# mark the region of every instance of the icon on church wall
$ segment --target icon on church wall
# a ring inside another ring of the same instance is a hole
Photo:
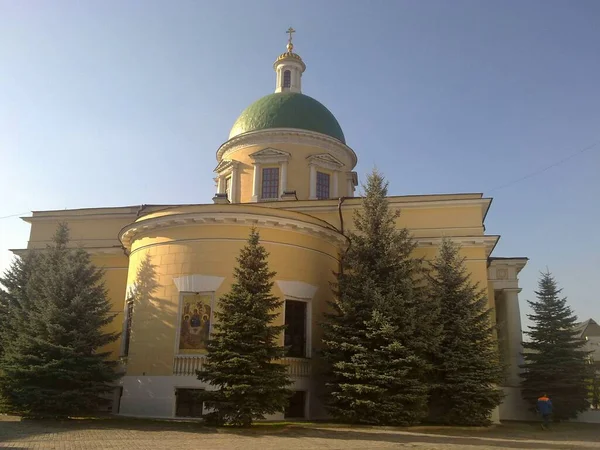
[[[189,294],[183,296],[182,303],[180,322],[179,353],[206,353],[210,330],[212,308],[211,306],[212,296],[207,294]]]

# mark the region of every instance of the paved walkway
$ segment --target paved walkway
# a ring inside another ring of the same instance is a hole
[[[0,418],[0,449],[70,450],[93,449],[103,450],[131,449],[135,450],[174,449],[210,449],[277,450],[338,449],[396,449],[400,448],[425,449],[463,449],[476,450],[505,448],[512,449],[600,449],[600,430],[596,431],[592,428],[571,428],[543,433],[531,425],[516,427],[502,427],[491,430],[434,429],[425,427],[408,431],[390,429],[321,427],[317,426],[277,427],[258,427],[247,430],[216,430],[189,423],[105,420],[86,420],[62,422],[9,420]]]

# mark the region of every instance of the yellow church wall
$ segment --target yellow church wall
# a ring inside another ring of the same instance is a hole
[[[136,216],[130,213],[130,208],[114,208],[117,218],[112,217],[106,208],[95,210],[72,210],[42,213],[34,213],[34,217],[27,220],[31,222],[30,238],[27,249],[43,249],[50,242],[60,223],[67,223],[70,233],[69,247],[82,247],[90,249],[92,263],[105,271],[103,279],[107,293],[107,297],[111,305],[111,314],[115,314],[113,321],[104,328],[108,332],[122,332],[122,327],[125,293],[129,261],[123,250],[115,246],[119,245],[118,236],[119,230],[132,221]],[[118,340],[100,349],[101,352],[109,351],[113,360],[118,359],[120,352],[121,336]]]
[[[115,315],[113,321],[105,327],[105,331],[112,332],[121,333],[122,329],[124,310],[124,304],[126,293],[126,285],[128,274],[129,259],[123,254],[119,256],[107,255],[92,255],[91,259],[94,264],[105,271],[103,280],[107,291],[107,296],[111,304],[111,314]],[[111,359],[115,360],[120,357],[121,335],[119,339],[103,348],[99,351],[111,351]]]
[[[134,242],[129,260],[116,246],[112,250],[114,254],[92,255],[93,262],[106,270],[105,281],[112,307],[117,316],[106,330],[121,332],[126,288],[135,282],[137,270],[146,256],[156,267],[156,280],[160,285],[153,294],[153,301],[135,310],[134,329],[128,365],[131,374],[171,374],[178,320],[179,295],[172,278],[190,274],[207,274],[226,278],[214,297],[218,298],[229,290],[235,258],[248,236],[248,226],[216,224],[192,224],[185,226],[173,226],[143,235]],[[320,340],[320,321],[330,295],[329,281],[337,267],[338,245],[321,237],[273,227],[258,225],[262,242],[271,254],[269,262],[278,272],[277,279],[296,280],[319,286],[313,304],[313,346],[317,347]],[[454,196],[390,197],[392,207],[402,204],[398,226],[407,226],[415,238],[447,236],[451,237],[483,235],[482,221],[485,210],[480,194]],[[72,244],[93,247],[108,243],[111,247],[119,245],[118,234],[121,229],[135,220],[137,208],[115,208],[117,217],[113,219],[105,208],[98,214],[72,217],[65,211],[66,216],[42,217],[32,221],[30,248],[43,247],[54,233],[59,222],[66,221],[71,229]],[[150,207],[143,212],[153,211],[139,217],[139,222],[164,216],[190,212],[227,211],[234,213],[244,208],[254,214],[271,214],[281,219],[300,218],[314,225],[340,227],[336,200],[320,201],[269,202],[246,205],[208,205],[164,207]],[[465,247],[460,251],[467,259],[467,266],[474,282],[487,289],[491,307],[494,297],[487,279],[487,254],[484,245],[477,247]],[[352,229],[353,211],[361,205],[359,198],[346,200],[342,208],[346,230]],[[432,259],[438,250],[434,247],[418,247],[414,255]],[[107,347],[115,358],[120,354],[121,339]],[[443,199],[452,202],[467,200],[467,205],[443,207]],[[289,188],[293,189],[294,172],[291,163],[288,172]],[[436,204],[429,207],[423,205],[430,198]],[[281,150],[293,152],[293,148],[277,146]],[[276,284],[273,294],[282,295]]]
[[[33,217],[25,219],[31,223],[31,228],[28,248],[43,248],[50,242],[56,231],[59,224],[64,223],[68,224],[70,235],[70,246],[97,247],[110,247],[119,245],[118,234],[123,227],[135,220],[138,207],[126,207],[122,208],[105,208],[76,210],[52,211],[39,213],[34,212]]]
[[[482,208],[481,204],[470,204],[463,206],[449,206],[439,205],[428,207],[420,205],[414,205],[400,206],[390,201],[390,205],[393,210],[399,210],[400,214],[397,221],[398,226],[408,228],[414,237],[451,236],[480,236],[484,234]],[[273,202],[269,207],[301,211],[305,213],[324,220],[339,229],[340,225],[339,213],[336,202],[331,201],[329,206],[319,205],[311,206],[309,202]],[[345,201],[342,206],[342,211],[345,230],[351,230],[354,226],[354,211],[360,208],[360,199],[351,199]]]
[[[178,317],[180,294],[172,279],[187,275],[200,274],[225,278],[214,294],[215,301],[230,290],[233,268],[237,265],[236,258],[248,239],[249,227],[238,225],[197,225],[193,226],[160,229],[160,236],[150,233],[133,241],[127,286],[134,286],[139,268],[146,259],[154,266],[155,280],[158,284],[151,297],[135,304],[127,370],[128,375],[171,375],[176,347],[177,328],[180,321]],[[277,270],[276,280],[299,281],[319,287],[312,301],[313,315],[313,342],[318,343],[320,336],[318,322],[329,294],[329,283],[337,266],[335,246],[324,240],[300,233],[259,227],[261,242],[270,254],[269,261],[270,267]],[[275,283],[272,293],[283,299],[283,295]],[[276,323],[283,323],[284,318],[281,311]]]

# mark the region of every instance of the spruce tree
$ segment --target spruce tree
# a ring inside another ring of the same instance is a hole
[[[428,278],[430,294],[440,305],[440,319],[442,326],[442,338],[436,354],[433,359],[435,387],[431,393],[430,408],[430,419],[435,422],[451,425],[460,425],[473,426],[489,424],[492,411],[502,402],[502,391],[497,387],[503,379],[503,368],[499,360],[498,344],[494,336],[494,327],[485,291],[472,282],[465,266],[464,260],[459,253],[460,247],[448,239],[443,239],[438,255],[431,265],[432,269]]]
[[[263,419],[267,415],[283,411],[292,392],[287,388],[291,383],[287,374],[287,368],[278,361],[284,356],[284,348],[277,343],[285,327],[271,324],[278,316],[283,302],[271,293],[275,272],[269,271],[267,250],[259,243],[259,234],[254,228],[250,234],[248,242],[237,259],[238,265],[234,270],[234,282],[229,293],[220,298],[213,334],[208,344],[208,357],[203,369],[198,372],[198,379],[210,383],[216,390],[205,391],[201,396],[207,407],[214,410],[206,417],[207,422],[219,425],[249,426],[255,420]]]
[[[421,285],[423,276],[422,261],[411,256],[416,245],[406,229],[397,227],[398,215],[390,210],[387,198],[387,184],[380,174],[375,171],[369,175],[361,208],[355,212],[354,223],[355,231],[348,233],[349,246],[341,256],[340,268],[334,288],[334,300],[323,324],[324,333],[322,354],[327,365],[327,384],[326,405],[333,418],[352,423],[407,425],[417,423],[426,416],[428,388],[426,377],[429,369],[428,356],[435,344],[439,331],[435,327],[437,306],[426,298]]]
[[[36,265],[38,260],[36,251],[29,251],[22,257],[16,257],[9,268],[0,279],[0,359],[3,353],[4,342],[10,342],[13,338],[13,322],[16,320],[14,316],[19,317],[28,310],[29,303],[27,291],[27,286],[29,278],[32,272],[36,270]]]
[[[119,335],[102,330],[114,319],[102,280],[103,272],[94,266],[85,250],[68,248],[68,229],[66,225],[60,225],[50,246],[36,256],[35,270],[27,263],[16,263],[2,281],[7,289],[4,296],[10,300],[8,315],[8,329],[3,340],[4,352],[0,360],[0,394],[7,412],[28,416],[45,417],[65,417],[96,412],[104,400],[103,396],[114,389],[113,383],[120,376],[115,372],[116,362],[107,360],[109,353],[101,351],[102,347],[116,340]]]
[[[528,301],[534,313],[527,316],[533,323],[525,333],[531,339],[523,343],[524,351],[524,361],[522,377],[522,397],[531,405],[531,409],[535,410],[537,398],[547,393],[553,402],[553,415],[556,421],[574,418],[589,407],[588,396],[588,384],[593,367],[589,362],[590,352],[584,350],[585,341],[577,336],[578,332],[575,328],[577,318],[568,305],[566,297],[559,296],[563,289],[559,289],[553,275],[548,271],[541,274],[536,293],[537,301]]]

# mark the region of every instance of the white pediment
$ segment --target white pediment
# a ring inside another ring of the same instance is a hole
[[[331,155],[327,153],[312,155],[307,158],[308,162],[331,170],[337,170],[341,169],[344,165],[341,161]]]
[[[285,161],[290,160],[291,154],[287,152],[272,148],[266,148],[248,155],[257,162],[266,163],[271,163]]]
[[[233,166],[233,165],[238,163],[238,161],[230,160],[222,160],[217,166],[214,170],[214,172],[219,174],[232,170]]]

